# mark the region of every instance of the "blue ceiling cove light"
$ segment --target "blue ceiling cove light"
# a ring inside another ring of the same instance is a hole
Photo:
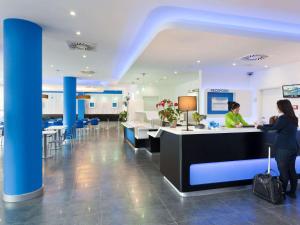
[[[268,164],[268,159],[255,159],[253,160],[230,161],[226,162],[207,163],[197,164],[192,164],[190,167],[190,185],[198,185],[216,183],[233,181],[253,179],[256,174],[263,173],[265,172]],[[271,167],[274,171],[277,176],[279,173],[275,159],[271,159]],[[296,166],[297,173],[300,173],[300,157],[297,157]]]
[[[219,32],[240,35],[244,35],[258,37],[262,37],[287,40],[298,41],[300,40],[300,25],[269,20],[254,18],[231,15],[183,8],[173,7],[169,7],[160,7],[153,10],[148,16],[132,44],[126,50],[121,52],[119,56],[119,63],[115,69],[114,74],[115,74],[114,79],[120,79],[125,74],[135,61],[155,37],[158,33],[168,28],[179,27],[183,27],[193,29],[199,29],[203,31]]]

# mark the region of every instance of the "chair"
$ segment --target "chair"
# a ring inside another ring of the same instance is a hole
[[[64,130],[63,134],[63,138],[62,139],[63,143],[66,143],[67,140],[70,140],[70,142],[67,142],[71,144],[71,148],[73,148],[73,139],[68,138],[68,134],[67,130]]]
[[[91,121],[91,125],[93,128],[93,130],[97,129],[98,131],[99,127],[99,123],[100,119],[98,118],[92,118]]]
[[[75,124],[76,124],[76,135],[77,137],[77,133],[79,137],[83,135],[84,127],[84,125],[83,120],[77,120]]]
[[[88,119],[84,119],[82,120],[84,128],[85,129],[83,129],[86,135],[88,133],[89,129],[88,122],[89,124]]]
[[[58,126],[62,126],[63,124],[63,120],[62,119],[58,119],[55,121],[55,125]]]

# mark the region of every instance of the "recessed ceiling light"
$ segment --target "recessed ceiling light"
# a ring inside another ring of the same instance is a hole
[[[195,61],[199,64],[202,62],[199,60]]]
[[[236,66],[237,64],[236,63],[232,63],[232,66]]]
[[[174,71],[174,74],[178,74],[178,72],[176,71]]]
[[[76,33],[77,36],[80,36],[81,34],[80,30],[79,32],[78,30]]]
[[[70,15],[72,16],[76,16],[76,12],[74,11],[70,11]]]
[[[52,68],[55,66],[52,64],[49,66]]]
[[[270,66],[266,65],[265,64],[264,68],[268,68]]]
[[[87,66],[84,68],[89,69],[89,67]]]
[[[84,55],[81,57],[86,58],[87,58],[87,55]]]

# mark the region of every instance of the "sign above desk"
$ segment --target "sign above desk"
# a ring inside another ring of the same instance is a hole
[[[211,89],[209,90],[208,91],[208,92],[221,93],[227,93],[231,92],[227,89]]]

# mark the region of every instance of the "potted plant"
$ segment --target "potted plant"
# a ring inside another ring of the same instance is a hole
[[[201,123],[202,120],[207,118],[207,117],[206,115],[202,115],[197,112],[194,112],[192,115],[193,120],[197,123],[196,124],[195,128],[202,129],[206,128],[205,127],[205,126],[206,125],[202,124]]]
[[[124,111],[120,112],[119,116],[119,120],[122,122],[126,122],[127,121],[127,117],[128,115],[127,111]]]
[[[170,99],[163,99],[163,100],[156,104],[156,108],[159,110],[158,113],[161,120],[163,126],[167,124],[165,123],[169,123],[172,128],[176,127],[177,125],[177,120],[179,119],[180,113],[180,112],[177,107],[178,107],[178,105],[177,103],[173,103]]]

